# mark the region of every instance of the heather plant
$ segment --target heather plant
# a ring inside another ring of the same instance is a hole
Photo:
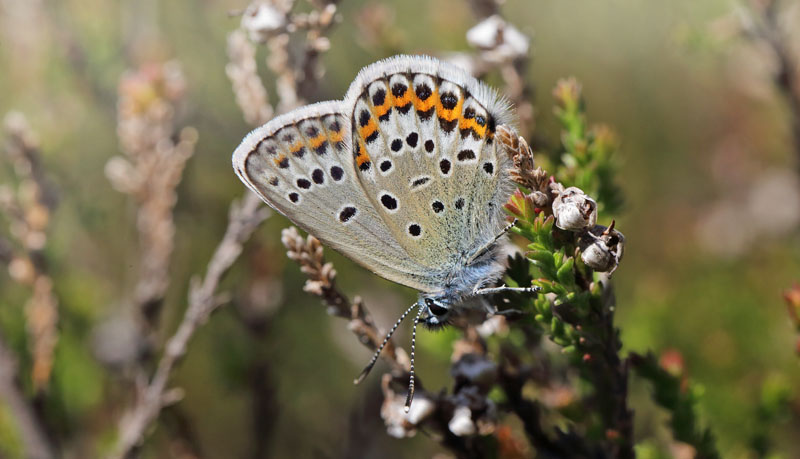
[[[626,30],[603,29],[600,37],[623,37],[611,55],[579,30],[642,20],[608,4],[554,5],[513,1],[358,2],[323,0],[257,0],[250,3],[119,3],[77,13],[78,3],[0,2],[0,57],[8,71],[0,75],[0,88],[21,111],[5,105],[0,155],[0,261],[8,272],[0,277],[0,457],[118,457],[412,457],[792,457],[797,454],[796,334],[800,327],[800,297],[794,241],[800,222],[800,179],[782,161],[800,152],[800,80],[796,45],[798,10],[788,1],[749,2],[700,31],[687,25],[669,31],[695,60],[745,47],[745,66],[726,75],[747,97],[707,74],[692,77],[697,85],[677,86],[684,63],[649,41],[663,35],[658,17],[671,7],[649,5],[648,32],[631,41]],[[229,166],[230,153],[245,132],[302,105],[337,97],[364,64],[392,54],[425,52],[454,63],[497,88],[513,104],[519,125],[496,131],[517,186],[504,206],[509,224],[507,268],[498,285],[539,288],[538,294],[500,293],[491,297],[497,313],[465,316],[439,333],[417,332],[417,391],[409,411],[404,410],[412,355],[402,328],[387,344],[373,373],[356,387],[350,383],[382,340],[409,292],[379,281],[293,227],[240,186]],[[622,64],[609,56],[643,56],[633,45],[654,51],[662,76]],[[683,104],[666,114],[662,92]],[[705,164],[712,172],[702,175],[680,163]],[[773,89],[777,109],[767,112],[768,96]]]

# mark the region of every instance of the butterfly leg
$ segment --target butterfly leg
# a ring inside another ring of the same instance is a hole
[[[467,260],[468,265],[478,258],[486,253],[494,244],[512,228],[517,225],[518,219],[515,218],[514,220],[501,230],[502,231],[498,234],[491,240],[482,246]]]
[[[503,285],[504,286],[496,287],[482,288],[476,287],[473,291],[473,295],[487,295],[491,294],[507,292],[526,293],[533,293],[537,292],[541,290],[541,288],[536,286],[526,287],[510,287]]]

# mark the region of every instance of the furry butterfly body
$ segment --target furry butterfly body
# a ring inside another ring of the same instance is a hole
[[[393,328],[416,307],[418,321],[432,327],[445,325],[451,313],[462,308],[489,307],[480,295],[497,291],[483,288],[499,279],[503,271],[498,241],[504,232],[502,205],[514,187],[509,174],[510,161],[501,144],[494,139],[497,127],[513,123],[509,104],[488,87],[459,68],[429,57],[397,56],[369,65],[359,73],[343,100],[316,103],[278,117],[250,133],[233,154],[233,167],[240,179],[264,201],[325,244],[381,276],[420,291],[419,300],[407,310]]]

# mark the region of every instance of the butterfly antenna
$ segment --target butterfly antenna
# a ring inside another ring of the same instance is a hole
[[[365,379],[375,364],[380,354],[391,338],[393,334],[405,318],[418,304],[414,303],[402,314],[387,334],[382,343],[376,350],[367,366],[362,371],[360,375],[354,380],[354,384],[359,384]]]
[[[409,412],[414,393],[415,385],[415,368],[414,364],[415,360],[415,346],[417,325],[419,322],[423,309],[421,306],[415,319],[412,331],[410,370],[409,388],[404,410],[407,414]]]

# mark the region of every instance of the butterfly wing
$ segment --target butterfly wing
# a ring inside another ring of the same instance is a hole
[[[350,114],[357,178],[396,241],[416,263],[428,267],[432,282],[439,285],[484,244],[492,240],[500,230],[503,218],[502,206],[514,186],[508,174],[510,160],[494,138],[496,125],[511,123],[509,106],[489,88],[457,67],[430,58],[407,56],[398,56],[365,68],[348,91],[344,106],[352,107]]]
[[[342,102],[334,101],[310,105],[276,118],[251,132],[234,152],[233,165],[237,174],[246,185],[272,207],[325,244],[385,278],[421,290],[429,289],[425,275],[426,269],[413,261],[399,243],[391,237],[383,219],[365,194],[359,183],[350,147],[350,120],[342,112]]]

